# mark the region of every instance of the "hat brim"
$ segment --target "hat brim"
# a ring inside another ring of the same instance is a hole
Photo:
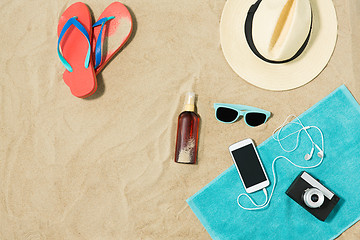
[[[326,66],[334,50],[337,38],[337,19],[335,9],[332,1],[324,0],[310,0],[313,16],[312,30],[308,44],[302,53],[296,58],[290,62],[279,64],[267,63],[256,56],[249,47],[245,37],[244,26],[246,17],[250,6],[256,2],[256,0],[227,0],[223,10],[220,25],[220,39],[223,52],[227,61],[234,71],[242,78],[248,82],[258,87],[269,90],[280,91],[293,89],[304,85],[316,77]]]

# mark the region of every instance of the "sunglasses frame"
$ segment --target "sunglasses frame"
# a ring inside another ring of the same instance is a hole
[[[245,123],[250,127],[258,127],[256,126],[252,126],[247,123],[246,119],[246,115],[249,113],[260,113],[265,114],[266,117],[263,123],[257,126],[259,126],[265,123],[271,115],[271,112],[261,109],[249,106],[243,105],[234,104],[218,103],[214,103],[215,115],[216,119],[221,122],[226,123],[233,123],[238,120],[240,116],[243,116]],[[216,115],[217,109],[221,107],[231,109],[237,112],[238,114],[236,118],[233,121],[229,122],[225,122],[218,119]]]

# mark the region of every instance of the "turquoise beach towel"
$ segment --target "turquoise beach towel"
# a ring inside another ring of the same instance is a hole
[[[347,88],[343,85],[309,109],[299,117],[304,125],[316,125],[321,129],[324,135],[325,149],[325,157],[322,164],[316,168],[305,170],[340,197],[340,201],[324,223],[320,221],[287,196],[285,192],[295,178],[304,169],[296,168],[282,158],[275,163],[277,183],[272,200],[266,209],[254,211],[245,211],[237,205],[237,195],[245,192],[234,164],[197,193],[187,200],[189,205],[213,239],[334,239],[360,219],[360,107]],[[283,151],[277,142],[271,137],[257,147],[271,184],[267,189],[271,191],[273,180],[271,165],[274,158],[280,155],[286,156],[299,165],[314,165],[319,159],[315,148],[313,159],[306,163],[303,156],[311,151],[311,142],[303,132],[300,136],[299,148],[290,154]],[[265,199],[264,192],[260,191],[250,195],[259,203],[263,203]],[[309,132],[317,144],[321,144],[320,134],[315,130]],[[284,128],[284,134],[297,130],[295,124],[290,124]],[[289,148],[295,144],[296,138],[285,142]],[[241,203],[249,207],[254,207],[244,198]],[[231,160],[230,155],[226,156]]]

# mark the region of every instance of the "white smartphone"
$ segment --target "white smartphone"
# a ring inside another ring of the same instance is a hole
[[[251,193],[262,189],[266,187],[270,184],[262,163],[256,150],[254,143],[252,139],[246,139],[239,142],[232,144],[229,148],[232,158],[236,167],[238,171],[242,182],[247,193]]]

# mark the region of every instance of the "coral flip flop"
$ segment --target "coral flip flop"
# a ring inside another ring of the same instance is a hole
[[[123,4],[119,2],[112,2],[103,12],[100,16],[98,20],[93,26],[93,38],[92,47],[93,47],[95,71],[97,75],[105,66],[112,57],[119,51],[129,38],[131,34],[133,25],[131,15],[127,8]]]
[[[69,87],[73,95],[80,98],[84,98],[89,96],[95,92],[97,88],[97,83],[93,63],[91,59],[91,47],[90,40],[92,37],[92,19],[88,8],[84,3],[78,2],[68,7],[62,15],[61,15],[58,26],[58,53],[61,61],[64,65],[66,69],[63,75],[63,80]]]

